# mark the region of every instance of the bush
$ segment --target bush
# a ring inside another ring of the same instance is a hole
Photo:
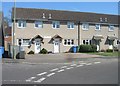
[[[79,48],[79,52],[96,52],[97,50],[97,46],[95,45],[80,45]]]
[[[41,54],[47,54],[49,52],[44,48],[38,53]]]
[[[106,52],[106,50],[102,49],[101,52]]]
[[[90,52],[92,49],[91,45],[80,45],[79,52]]]
[[[34,54],[34,51],[31,50],[31,51],[26,54]]]
[[[107,49],[106,52],[113,52],[113,49]]]
[[[95,45],[91,45],[92,49],[91,51],[94,52],[98,51],[97,50],[97,46]]]

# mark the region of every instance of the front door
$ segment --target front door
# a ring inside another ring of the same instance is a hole
[[[41,49],[41,46],[40,39],[36,39],[35,42],[35,53],[39,53]]]
[[[59,41],[54,41],[54,53],[59,53]]]
[[[97,51],[101,50],[100,49],[100,41],[98,40],[96,40]]]
[[[109,40],[109,49],[113,49],[113,40]]]

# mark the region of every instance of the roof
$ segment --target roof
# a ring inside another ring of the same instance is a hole
[[[27,8],[16,8],[16,19],[20,19],[31,20],[36,20],[43,19],[43,14],[44,16],[45,14],[45,18],[44,19],[49,19],[49,17],[50,15],[52,20],[58,20],[69,21],[73,21],[88,22],[95,22],[100,23],[105,21],[106,20],[108,21],[105,23],[118,24],[118,17],[117,15],[101,14],[94,13],[82,12],[69,11],[55,10],[43,9]],[[13,12],[14,8],[13,7],[12,12],[12,18],[13,20],[13,16],[14,10]],[[101,20],[103,21],[100,21]]]

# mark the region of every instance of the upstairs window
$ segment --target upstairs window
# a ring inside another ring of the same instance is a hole
[[[22,20],[19,20],[18,23],[18,28],[25,28],[26,26],[26,21]]]
[[[43,28],[43,22],[41,21],[35,21],[35,28]]]
[[[109,25],[109,31],[114,31],[114,26],[113,25]]]
[[[83,31],[84,30],[88,30],[89,28],[89,24],[87,23],[83,23],[82,26]]]
[[[101,25],[100,24],[96,24],[96,26],[95,30],[100,30],[101,29]]]
[[[52,23],[52,27],[55,28],[53,29],[60,28],[60,22],[58,21],[53,21]]]
[[[72,22],[68,22],[67,24],[67,28],[70,29],[74,29],[74,23]]]

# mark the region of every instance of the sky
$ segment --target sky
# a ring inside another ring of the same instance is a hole
[[[29,8],[37,8],[41,9],[39,8],[46,9],[61,10],[67,10],[71,11],[86,12],[100,13],[107,14],[112,14],[117,15],[118,13],[118,2],[16,2],[16,7]],[[10,17],[11,15],[10,13],[12,8],[14,5],[14,3],[12,2],[3,2],[2,5],[2,7],[4,14],[5,17]]]

